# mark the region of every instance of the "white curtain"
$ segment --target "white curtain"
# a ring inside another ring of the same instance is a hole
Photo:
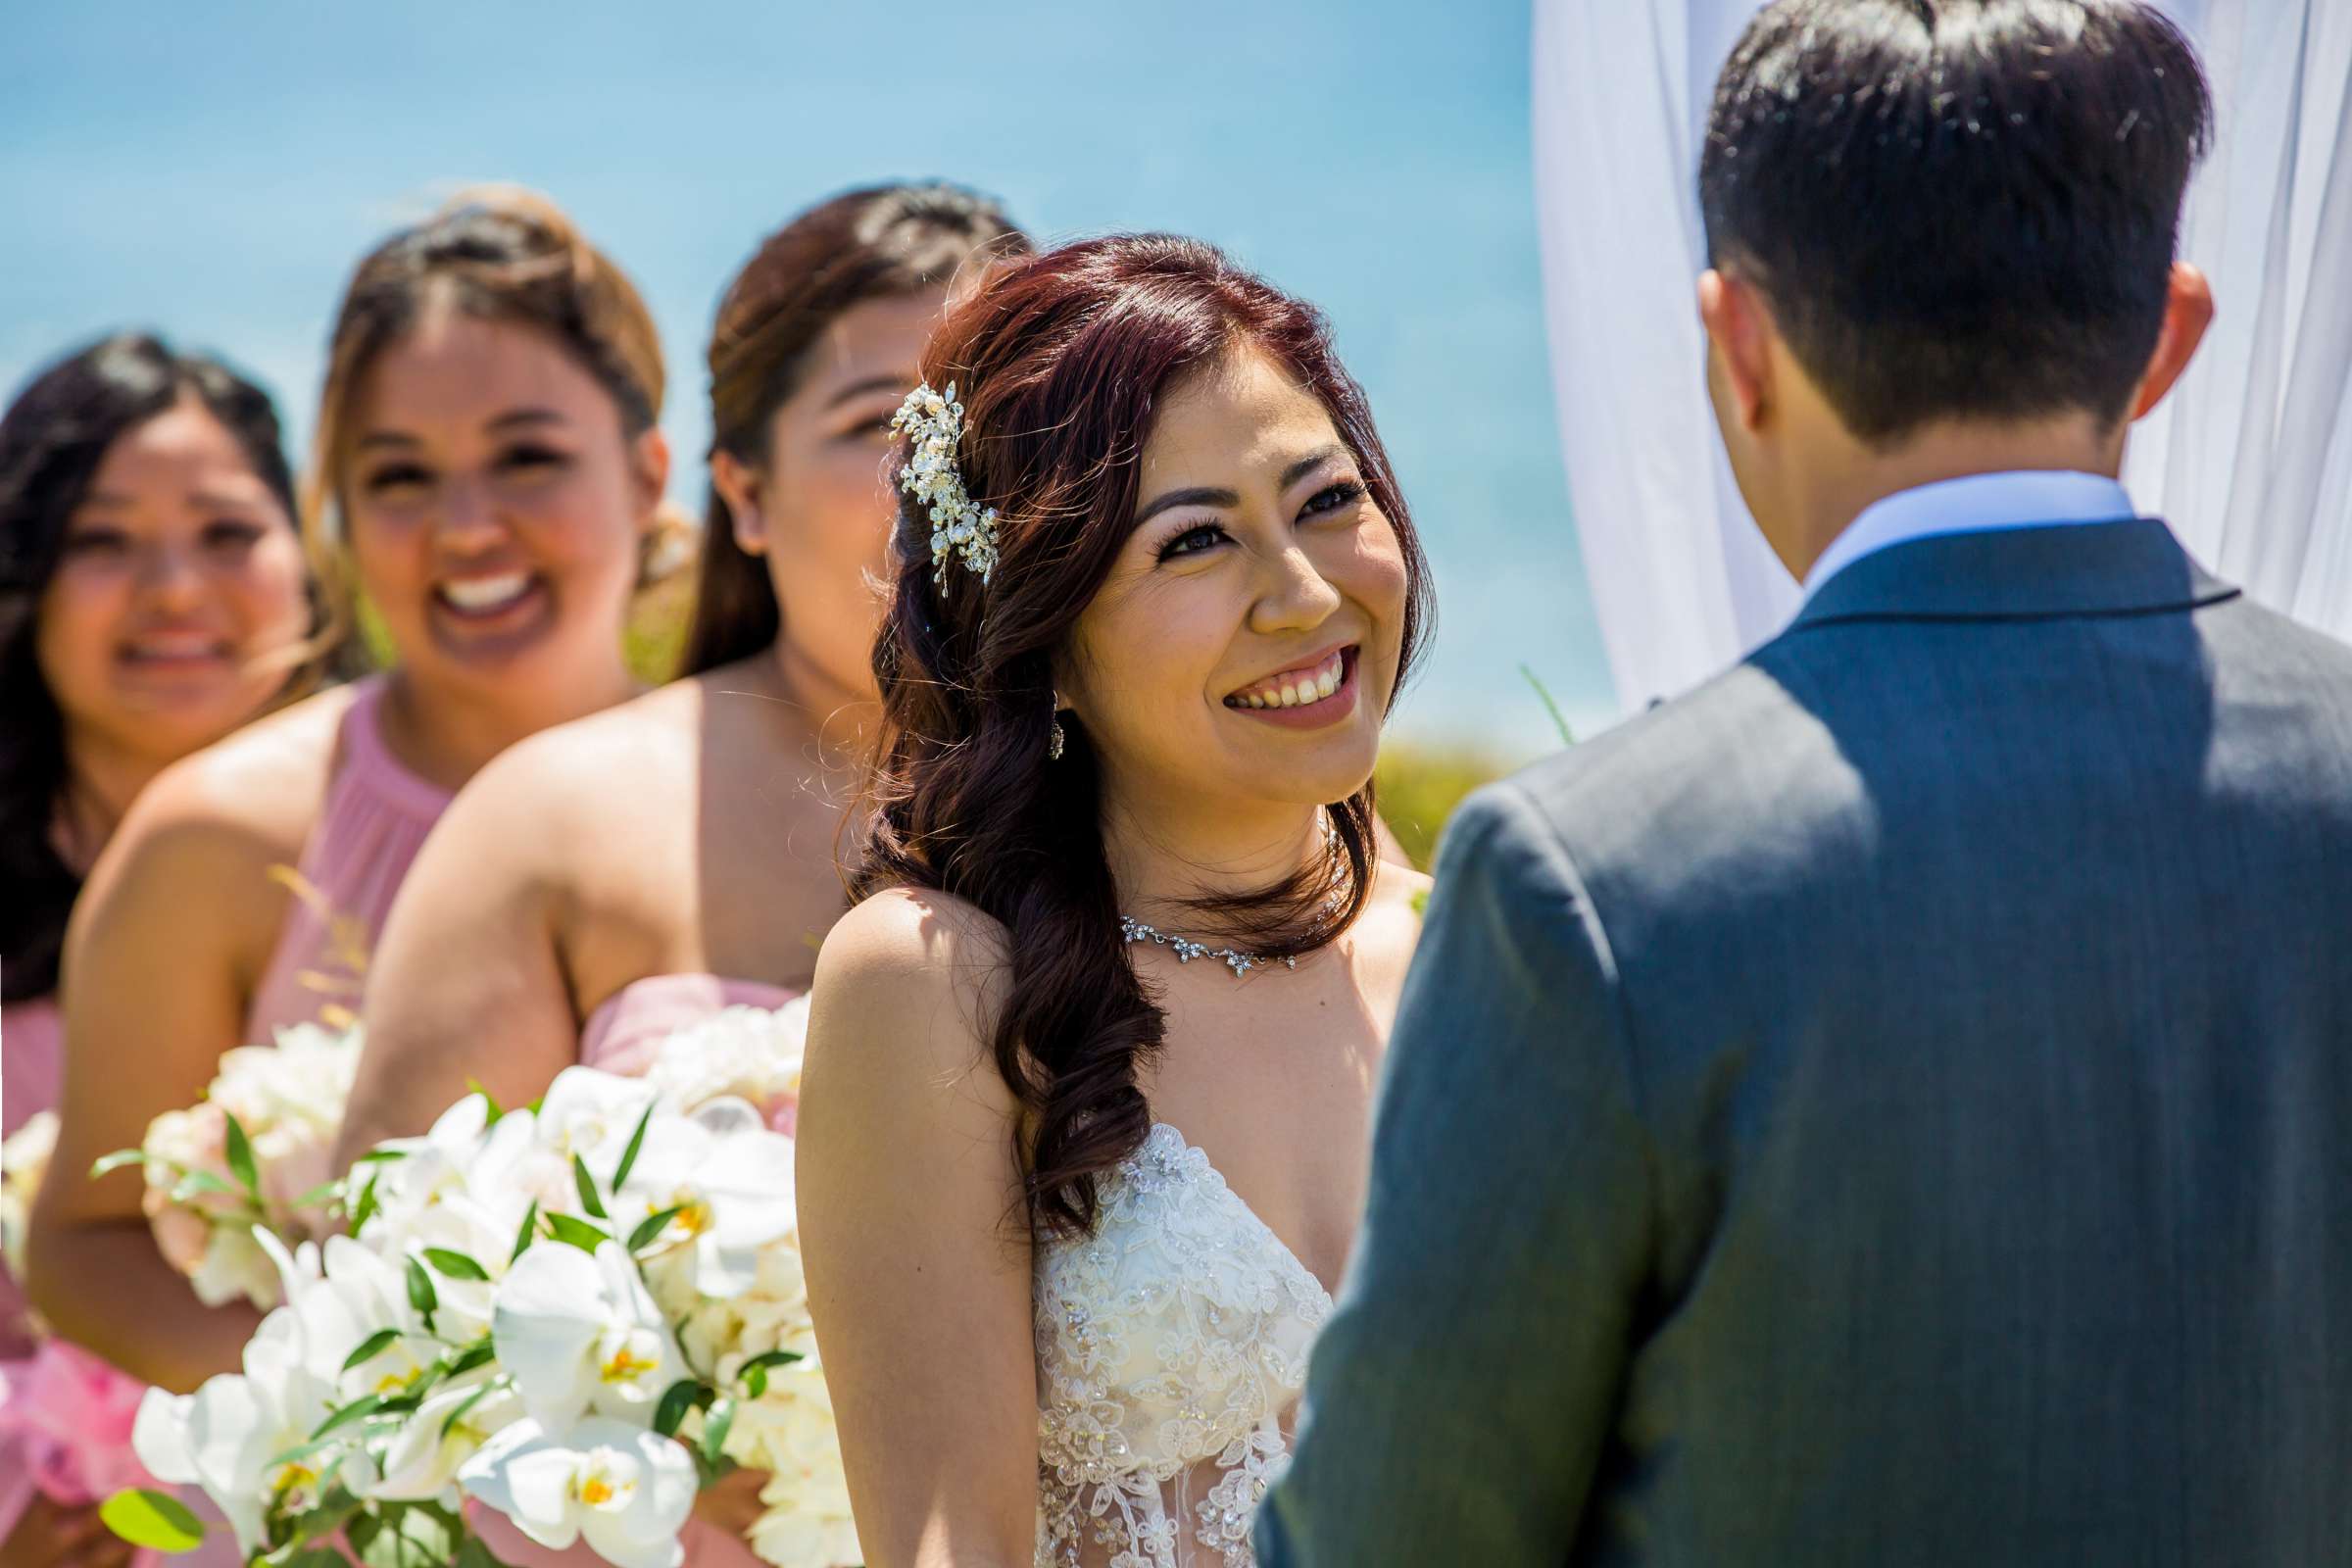
[[[1693,184],[1711,83],[1759,0],[1535,0],[1533,64],[1535,167],[1561,443],[1588,575],[1620,701],[1630,710],[1696,684],[1777,631],[1796,605],[1796,587],[1763,543],[1733,487],[1705,398],[1692,283],[1704,258]],[[2352,0],[2163,0],[2202,50],[2217,95],[2219,142],[2189,192],[2182,249],[2211,277],[2221,310],[2212,334],[2173,396],[2133,433],[2125,477],[2141,512],[2166,516],[2200,559],[2267,603],[2344,638],[2352,631]]]

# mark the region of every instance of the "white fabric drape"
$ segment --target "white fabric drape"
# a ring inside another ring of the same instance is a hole
[[[1733,486],[1705,398],[1692,282],[1704,260],[1693,181],[1711,83],[1757,0],[1535,0],[1533,54],[1534,151],[1549,333],[1564,459],[1587,572],[1620,702],[1629,710],[1701,681],[1775,632],[1794,610],[1797,589],[1757,533]],[[2189,192],[2182,251],[2211,276],[2221,311],[2212,334],[2173,396],[2133,432],[2125,478],[2142,512],[2167,516],[2199,557],[2265,602],[2340,636],[2352,637],[2352,5],[2340,0],[2163,0],[2203,51],[2218,100],[2219,143]]]

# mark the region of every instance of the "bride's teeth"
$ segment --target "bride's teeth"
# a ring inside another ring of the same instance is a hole
[[[1293,684],[1286,684],[1282,689],[1280,694],[1282,706],[1286,707],[1297,706],[1298,701],[1298,692],[1297,686]]]

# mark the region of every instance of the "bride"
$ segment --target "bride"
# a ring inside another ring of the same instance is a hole
[[[861,899],[820,953],[799,1123],[802,1231],[808,1289],[866,1561],[873,1568],[1249,1565],[1251,1511],[1285,1454],[1308,1352],[1348,1254],[1363,1195],[1372,1088],[1417,929],[1418,874],[1378,864],[1370,779],[1381,726],[1427,618],[1423,557],[1361,393],[1336,360],[1320,318],[1198,242],[1130,236],[1084,242],[1006,266],[938,328],[907,405],[896,595],[875,655],[885,709],[874,810],[855,875]]]

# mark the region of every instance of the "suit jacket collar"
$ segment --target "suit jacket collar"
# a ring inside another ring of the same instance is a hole
[[[2210,575],[2181,548],[2163,520],[2146,518],[1938,535],[1889,547],[1853,562],[1826,582],[1799,612],[1789,628],[1853,620],[2003,620],[2183,611],[2234,597],[2240,590]]]

